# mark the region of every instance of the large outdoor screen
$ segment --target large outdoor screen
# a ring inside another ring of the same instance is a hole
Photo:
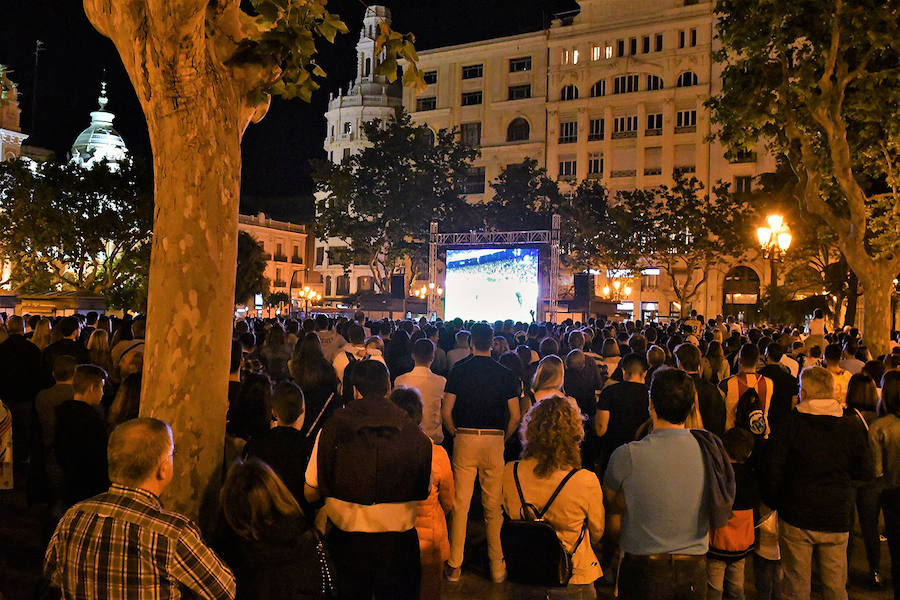
[[[511,319],[530,323],[532,319],[531,311],[536,311],[539,293],[538,278],[538,250],[534,248],[480,248],[482,249],[447,250],[445,294],[445,319],[457,318],[490,321]]]

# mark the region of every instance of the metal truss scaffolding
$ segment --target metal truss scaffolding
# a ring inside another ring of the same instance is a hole
[[[492,246],[510,246],[544,244],[550,245],[549,300],[548,320],[553,321],[558,310],[560,215],[552,215],[551,230],[519,231],[475,231],[463,233],[438,233],[438,222],[432,222],[430,226],[429,261],[429,279],[433,282],[438,281],[438,271],[437,256],[439,247]],[[428,314],[436,314],[438,298],[433,287],[428,296]]]

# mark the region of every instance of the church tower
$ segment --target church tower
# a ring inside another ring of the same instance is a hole
[[[375,53],[376,40],[379,34],[381,22],[391,24],[390,10],[385,6],[373,5],[366,9],[359,40],[357,44],[357,74],[346,93],[339,89],[337,96],[331,96],[326,114],[327,126],[324,147],[331,161],[338,163],[345,157],[357,152],[366,142],[361,136],[361,124],[375,119],[388,120],[402,103],[402,87],[400,82],[389,83],[384,76],[373,74],[384,57],[384,53]]]
[[[16,84],[8,78],[8,68],[0,63],[0,160],[12,160],[20,155],[22,142],[29,136],[21,132],[20,121],[21,112],[18,101]]]
[[[396,108],[402,106],[402,85],[400,80],[390,84],[384,76],[375,74],[375,70],[384,58],[384,52],[376,54],[375,49],[381,22],[391,24],[390,10],[386,6],[373,5],[366,9],[357,47],[357,75],[345,93],[341,89],[336,96],[330,96],[328,110],[325,114],[327,125],[324,147],[330,161],[338,163],[363,149],[367,142],[361,134],[361,124],[377,119],[388,121],[395,113]],[[374,286],[371,269],[366,265],[350,265],[346,270],[343,265],[329,263],[329,248],[339,248],[345,245],[340,239],[332,238],[325,242],[316,239],[314,270],[321,276],[321,293],[327,300],[340,302],[352,294],[372,291]]]

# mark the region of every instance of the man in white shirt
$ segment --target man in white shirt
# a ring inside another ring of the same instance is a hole
[[[352,322],[347,328],[346,333],[350,343],[335,355],[333,366],[339,381],[343,384],[344,371],[351,360],[363,360],[370,359],[385,363],[383,356],[380,353],[376,354],[372,351],[367,350],[365,343],[365,331],[362,326]]]
[[[395,387],[415,388],[419,392],[423,405],[423,416],[421,424],[423,431],[437,444],[442,444],[443,436],[441,410],[446,379],[433,373],[430,368],[435,356],[435,347],[431,339],[423,338],[416,341],[413,347],[412,355],[416,365],[411,372],[398,376],[395,381]]]
[[[448,372],[458,362],[471,354],[470,341],[470,332],[466,330],[459,330],[455,336],[456,346],[447,353],[448,367]]]

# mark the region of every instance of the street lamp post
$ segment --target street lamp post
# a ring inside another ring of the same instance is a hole
[[[770,266],[770,287],[769,320],[774,321],[772,298],[778,285],[777,263],[782,260],[792,242],[792,236],[789,228],[781,215],[774,214],[767,216],[767,226],[760,226],[756,231],[758,240],[763,253],[763,258],[769,260]]]
[[[443,296],[443,289],[434,282],[430,282],[426,285],[423,285],[419,288],[413,291],[414,296],[420,299],[426,300],[426,314],[430,308],[431,300],[432,298],[441,297]]]
[[[319,293],[307,286],[306,286],[297,293],[297,297],[305,301],[305,309],[304,313],[307,318],[309,314],[309,308],[311,301],[314,305],[317,302],[321,301],[322,297]]]

